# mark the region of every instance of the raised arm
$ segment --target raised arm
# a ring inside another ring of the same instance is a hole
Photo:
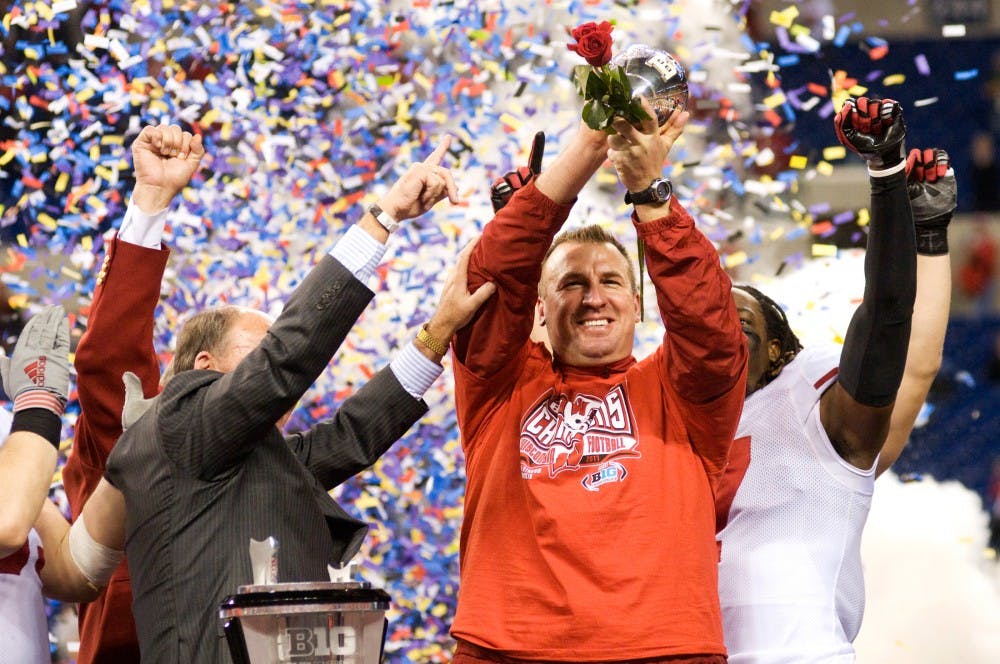
[[[493,284],[484,284],[474,291],[468,289],[467,278],[469,257],[476,243],[472,241],[461,253],[443,288],[439,303],[430,320],[413,342],[405,346],[388,367],[379,372],[358,391],[343,402],[332,419],[317,425],[308,431],[287,438],[291,448],[327,490],[331,489],[370,466],[426,412],[427,408],[421,397],[443,370],[440,363],[455,332],[465,326],[480,307],[496,290]]]
[[[114,239],[108,244],[104,261],[95,289],[87,327],[76,352],[77,386],[82,412],[75,425],[74,447],[62,474],[74,518],[78,514],[100,479],[112,447],[122,432],[121,415],[124,396],[121,380],[122,373],[129,370],[138,376],[146,394],[156,394],[161,373],[153,345],[154,311],[159,299],[161,283],[169,252],[160,242],[171,203],[194,175],[205,153],[200,137],[182,131],[176,125],[145,126],[131,146],[136,183],[128,210]]]
[[[893,464],[904,448],[935,377],[941,366],[943,346],[950,310],[951,288],[951,264],[947,240],[947,228],[956,205],[957,186],[948,155],[944,150],[914,150],[910,151],[907,161],[908,189],[916,232],[917,262],[917,282],[911,333],[903,376],[893,409],[888,435],[879,456],[876,474],[881,474]]]
[[[707,471],[715,478],[722,472],[736,428],[745,392],[747,348],[731,293],[731,282],[721,267],[717,251],[695,226],[694,220],[671,194],[667,199],[635,204],[633,217],[639,237],[644,241],[646,261],[665,328],[662,356],[663,379],[685,403],[690,440],[705,461]],[[660,178],[669,150],[680,135],[688,119],[687,112],[675,114],[659,129],[652,108],[643,101],[650,118],[635,127],[618,118],[613,125],[617,133],[609,138],[609,156],[630,196],[637,195],[644,201],[643,192]]]
[[[522,349],[531,332],[542,262],[554,236],[563,225],[578,194],[604,161],[607,149],[605,134],[591,130],[581,123],[578,131],[553,163],[526,186],[517,191],[486,226],[470,260],[468,281],[472,291],[488,281],[497,285],[497,294],[479,312],[470,325],[457,334],[453,346],[456,359],[475,375],[484,378],[494,375],[510,363]]]
[[[904,137],[905,128],[899,104],[891,100],[874,101],[863,97],[846,103],[835,119],[838,139],[867,161],[871,186],[871,216],[865,261],[865,289],[863,299],[849,325],[840,359],[838,381],[821,397],[820,418],[834,447],[843,459],[861,469],[872,468],[888,433],[891,414],[904,369],[916,288],[916,249],[913,222],[906,186]]]
[[[450,172],[439,164],[448,146],[447,138],[427,160],[413,165],[338,243],[296,288],[281,316],[275,321],[261,343],[238,363],[233,371],[222,376],[207,373],[197,376],[207,387],[192,390],[190,379],[175,387],[174,379],[165,387],[158,410],[159,428],[163,433],[165,451],[183,468],[201,478],[214,478],[239,463],[287,411],[291,409],[326,366],[374,294],[362,282],[374,271],[390,232],[399,222],[421,215],[446,196],[457,201],[457,192]],[[197,421],[181,423],[173,418],[187,418],[192,409],[177,408],[178,400],[198,400]],[[381,250],[369,250],[374,242]]]
[[[0,358],[0,376],[5,392],[13,399],[13,416],[10,435],[0,450],[0,484],[3,488],[4,498],[0,503],[0,559],[10,555],[22,547],[46,500],[56,464],[61,436],[61,418],[68,395],[69,381],[69,332],[67,318],[61,306],[50,306],[33,316],[22,331],[10,358]]]

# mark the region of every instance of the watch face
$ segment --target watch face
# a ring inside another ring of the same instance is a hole
[[[660,201],[664,201],[670,196],[671,190],[669,182],[665,180],[658,180],[655,185],[655,190],[656,200]]]

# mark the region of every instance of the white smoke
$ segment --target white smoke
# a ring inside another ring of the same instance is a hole
[[[988,519],[978,495],[956,482],[938,482],[933,479],[904,483],[890,472],[877,481],[873,504],[861,546],[868,597],[863,625],[855,644],[860,664],[939,664],[943,663],[986,664],[1000,662],[1000,568],[994,559],[985,557]]]

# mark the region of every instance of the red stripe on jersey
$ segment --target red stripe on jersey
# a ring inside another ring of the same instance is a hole
[[[814,388],[818,389],[821,386],[832,379],[837,376],[839,370],[838,366],[832,369],[814,384]]]

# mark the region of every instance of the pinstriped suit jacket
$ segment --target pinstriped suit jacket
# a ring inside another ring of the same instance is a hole
[[[122,436],[108,460],[106,478],[126,496],[126,549],[132,575],[133,609],[143,663],[230,662],[217,620],[217,608],[224,597],[252,580],[248,551],[249,540],[275,536],[279,542],[279,577],[280,581],[327,580],[326,564],[349,560],[360,546],[367,526],[347,515],[326,492],[371,464],[426,412],[427,406],[407,393],[387,367],[341,405],[334,418],[286,440],[275,425],[320,374],[374,294],[338,262],[327,255],[297,289],[261,344],[230,374],[195,369],[177,374],[168,384],[153,407]]]

